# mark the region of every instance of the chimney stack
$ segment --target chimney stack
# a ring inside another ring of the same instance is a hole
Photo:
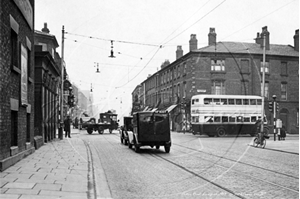
[[[208,35],[208,43],[209,47],[211,45],[216,45],[216,37],[215,28],[210,28],[210,31]]]
[[[191,34],[189,43],[190,45],[190,51],[197,50],[198,49],[197,44],[196,34]]]
[[[294,38],[294,49],[299,52],[299,30],[298,28],[295,32],[295,34],[293,38]]]
[[[262,28],[261,39],[262,40],[261,43],[261,47],[263,47],[264,43],[263,39],[265,34],[266,43],[265,41],[266,45],[266,50],[270,50],[270,34],[267,29],[267,26],[266,26]]]
[[[254,39],[256,44],[260,44],[261,46],[261,41],[262,41],[260,37],[260,33],[258,31],[257,33],[257,37]]]
[[[44,28],[42,28],[42,32],[49,33],[50,32],[48,28],[47,27],[47,23],[44,23]]]
[[[183,53],[182,46],[177,46],[176,55],[176,60],[182,57],[183,55]]]

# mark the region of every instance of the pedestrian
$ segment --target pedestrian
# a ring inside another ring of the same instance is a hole
[[[82,126],[83,120],[84,119],[80,118],[79,123],[79,129],[82,130]]]
[[[70,125],[71,126],[70,116],[66,116],[68,117],[64,120],[64,123],[65,137],[69,136],[67,137],[71,138],[70,133],[71,129]]]
[[[78,118],[76,116],[74,123],[74,126],[77,130],[78,128]]]
[[[280,129],[280,136],[281,140],[285,140],[286,134],[285,126],[281,126],[283,127]]]

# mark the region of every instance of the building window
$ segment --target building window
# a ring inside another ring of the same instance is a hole
[[[287,62],[281,62],[281,75],[287,75]]]
[[[266,61],[265,64],[265,73],[269,73],[270,66],[269,62]],[[263,63],[261,60],[261,72],[263,72]]]
[[[225,60],[211,60],[211,71],[225,71]]]
[[[241,60],[241,73],[249,73],[249,60]]]
[[[184,65],[183,73],[186,74],[187,70],[186,72],[187,66],[187,64],[185,62]]]
[[[187,87],[185,82],[183,85],[183,97],[186,98],[186,91]]]
[[[18,62],[19,53],[18,50],[18,35],[12,28],[11,31],[11,62],[12,66],[19,67]]]
[[[287,83],[281,83],[281,100],[287,100]]]
[[[267,82],[265,82],[265,87],[264,91],[265,93],[264,94],[265,98],[269,99],[269,83]],[[262,84],[261,87],[262,88]],[[263,89],[261,89],[261,90],[262,90]]]
[[[177,68],[177,76],[179,79],[180,75],[180,71],[181,69],[180,64]]]
[[[18,112],[16,111],[11,111],[11,146],[18,146]]]
[[[177,77],[177,66],[175,66],[174,71],[174,79],[178,78]]]
[[[177,87],[177,92],[179,99],[180,97],[180,84],[178,84]]]
[[[219,95],[225,94],[225,90],[224,81],[213,81],[212,84],[212,94]]]

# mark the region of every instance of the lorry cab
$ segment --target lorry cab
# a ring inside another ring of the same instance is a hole
[[[138,152],[141,146],[147,146],[156,147],[158,150],[160,146],[164,146],[166,152],[169,153],[171,145],[171,138],[169,120],[169,116],[168,112],[164,111],[153,111],[155,112],[148,111],[143,112],[138,112],[133,114],[133,132],[128,132],[129,139],[128,144],[129,148],[134,147],[136,152]]]

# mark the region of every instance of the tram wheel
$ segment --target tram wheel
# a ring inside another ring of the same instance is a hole
[[[221,128],[217,130],[217,135],[218,137],[222,137],[226,135],[226,133],[225,129]]]

